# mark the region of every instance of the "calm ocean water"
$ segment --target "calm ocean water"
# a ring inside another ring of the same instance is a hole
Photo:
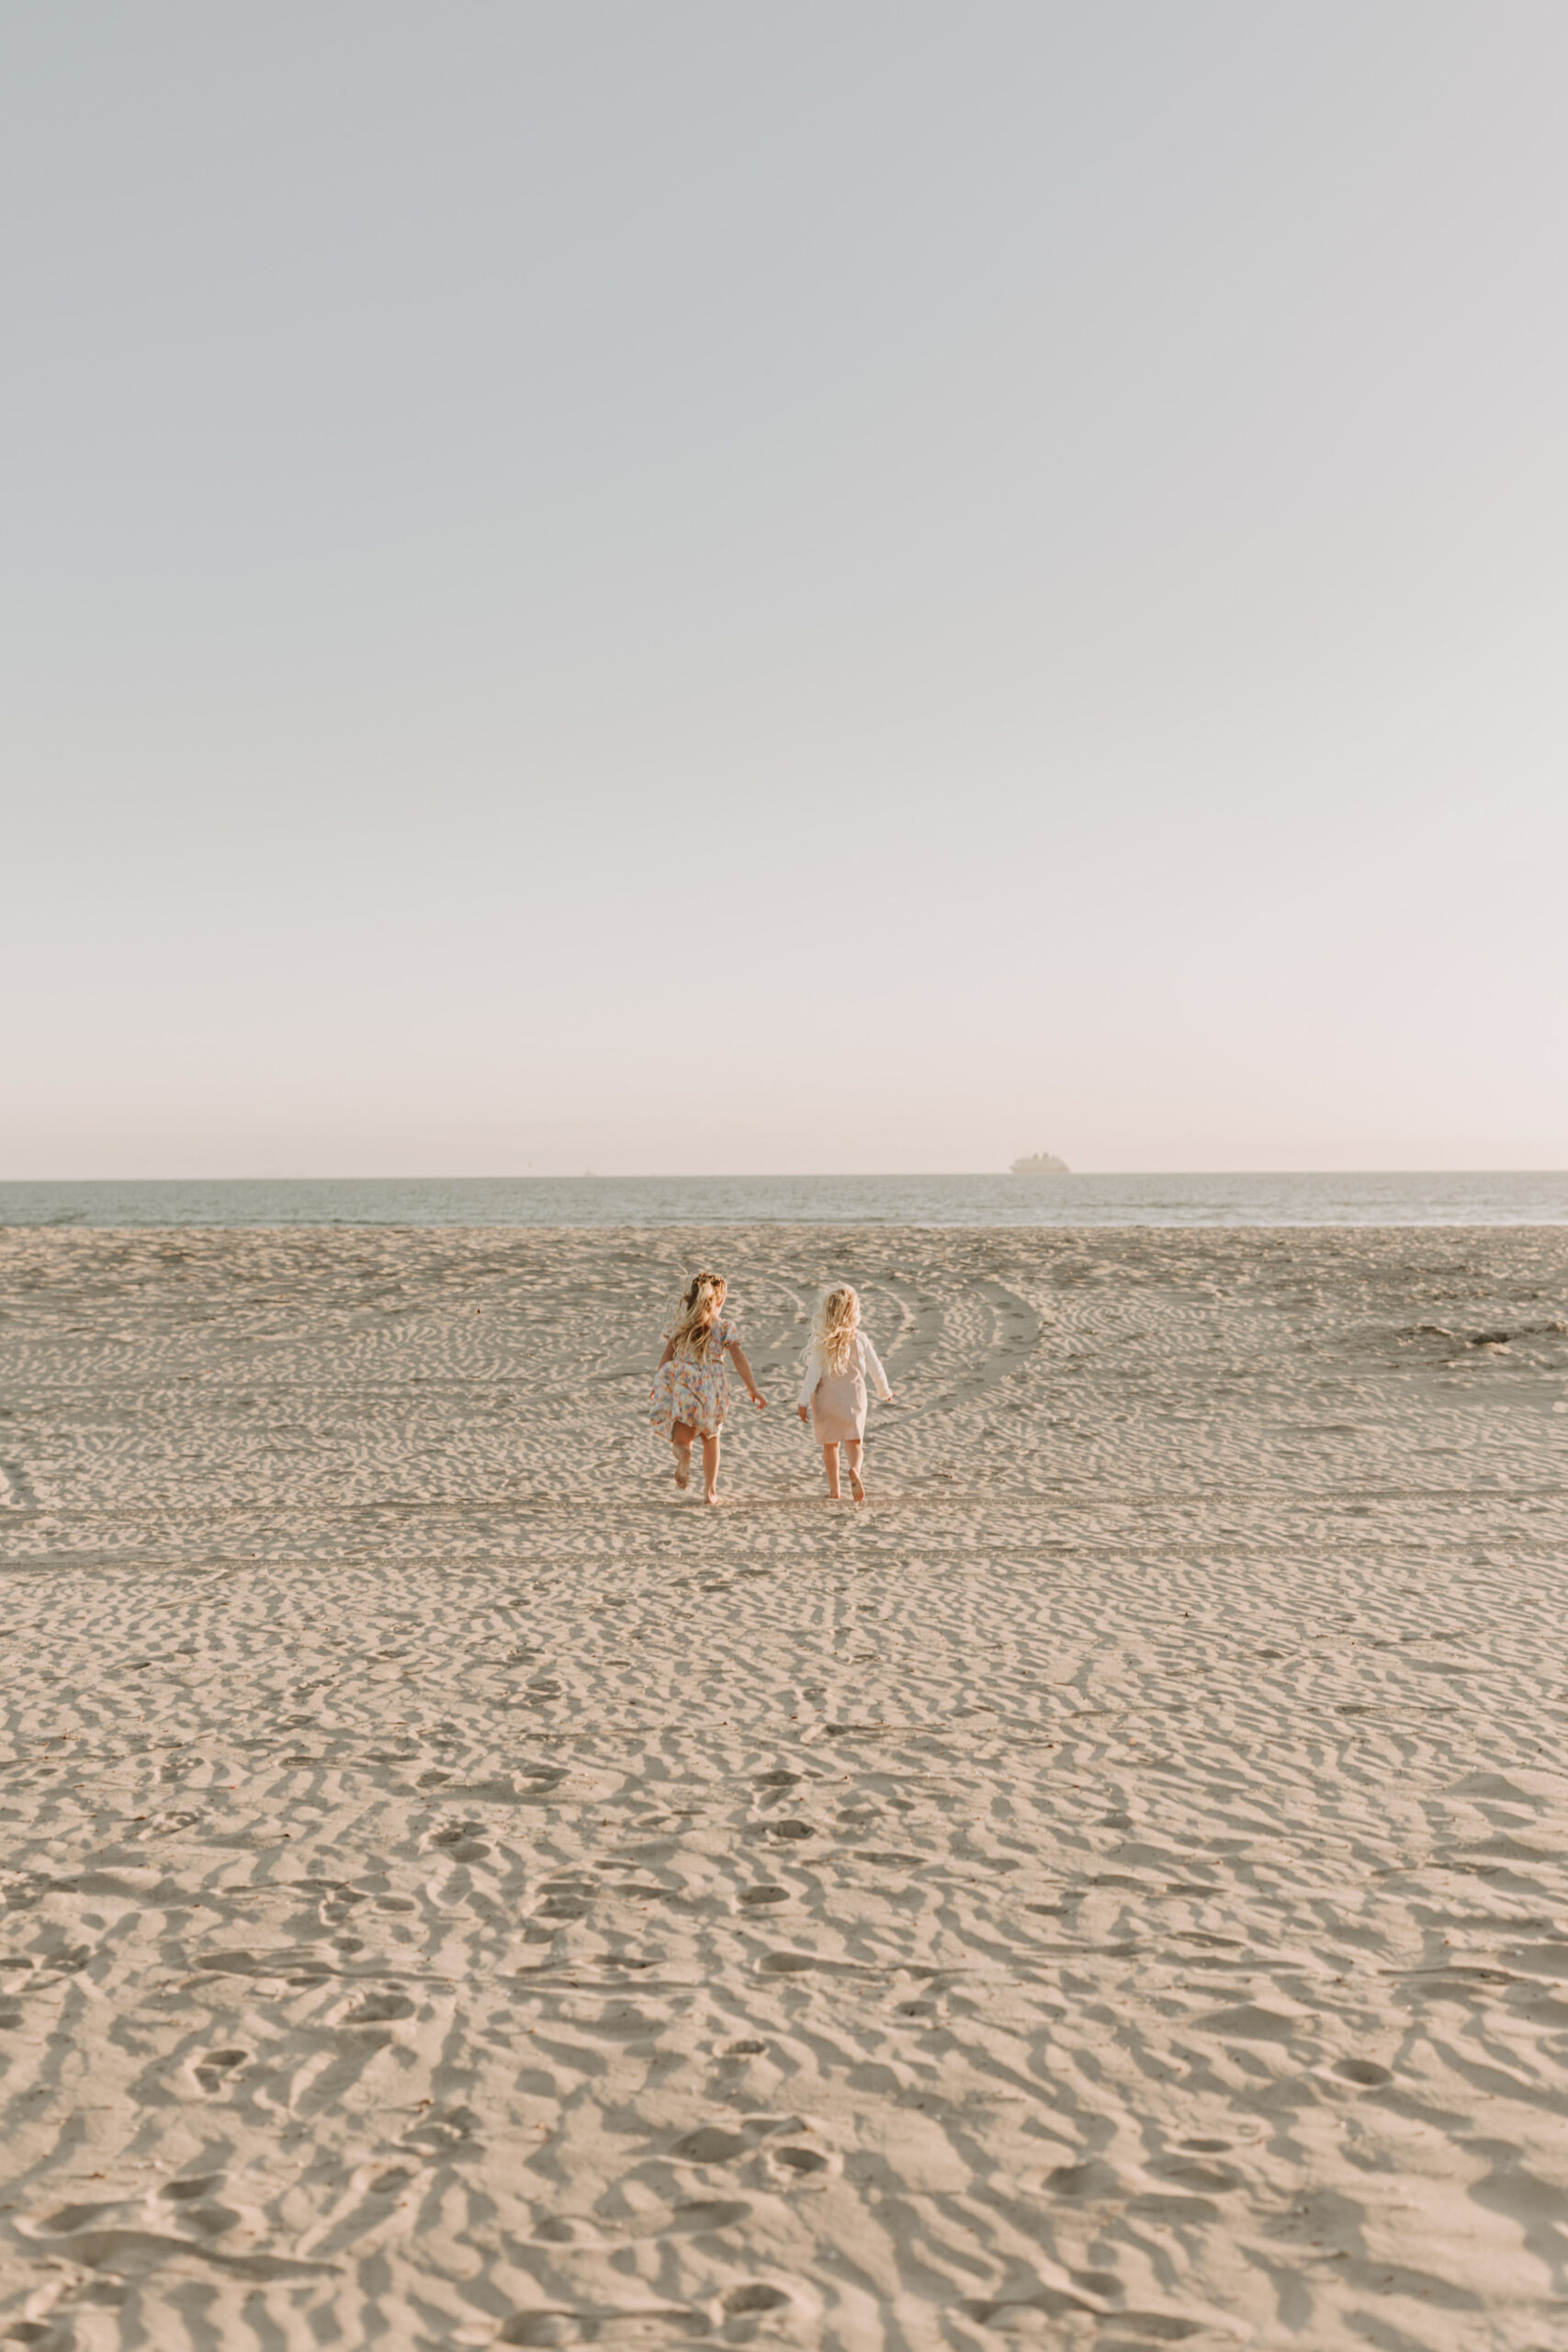
[[[1242,1174],[1014,1176],[1010,1175],[452,1179],[0,1182],[0,1227],[599,1227],[801,1223],[964,1226],[1170,1226],[1502,1225],[1568,1223],[1568,1173]]]

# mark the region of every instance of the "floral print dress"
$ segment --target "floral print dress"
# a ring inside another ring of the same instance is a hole
[[[690,1340],[679,1343],[674,1355],[656,1371],[649,1400],[649,1416],[653,1433],[663,1442],[670,1442],[673,1423],[679,1421],[705,1436],[716,1436],[723,1422],[729,1399],[730,1381],[725,1351],[739,1340],[737,1324],[721,1317],[711,1326],[706,1359],[699,1359],[692,1352]]]

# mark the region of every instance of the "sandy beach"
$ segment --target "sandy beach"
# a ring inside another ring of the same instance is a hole
[[[48,2351],[766,2343],[855,2347],[1377,2346],[1377,2352],[1547,2352],[1568,2342],[1568,1230],[1008,1231],[782,1227],[703,1231],[24,1231],[0,1234],[0,1534],[6,1560],[0,1779],[0,2338]],[[641,1418],[667,1302],[695,1263],[718,1266],[770,1410],[733,1412],[719,1511],[678,1495]],[[852,1279],[899,1400],[870,1418],[865,1508],[830,1507],[792,1400],[814,1286]]]

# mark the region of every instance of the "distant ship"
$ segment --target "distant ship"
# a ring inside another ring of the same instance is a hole
[[[1020,1174],[1061,1173],[1071,1172],[1064,1160],[1049,1153],[1038,1153],[1019,1159],[1011,1163],[1010,1172]]]

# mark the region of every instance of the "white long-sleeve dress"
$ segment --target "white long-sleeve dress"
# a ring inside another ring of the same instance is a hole
[[[880,1399],[888,1401],[892,1394],[882,1365],[868,1338],[856,1332],[844,1370],[836,1373],[828,1368],[818,1342],[814,1340],[807,1352],[798,1404],[810,1406],[814,1436],[824,1444],[863,1441],[867,1410],[867,1380],[868,1374]]]

